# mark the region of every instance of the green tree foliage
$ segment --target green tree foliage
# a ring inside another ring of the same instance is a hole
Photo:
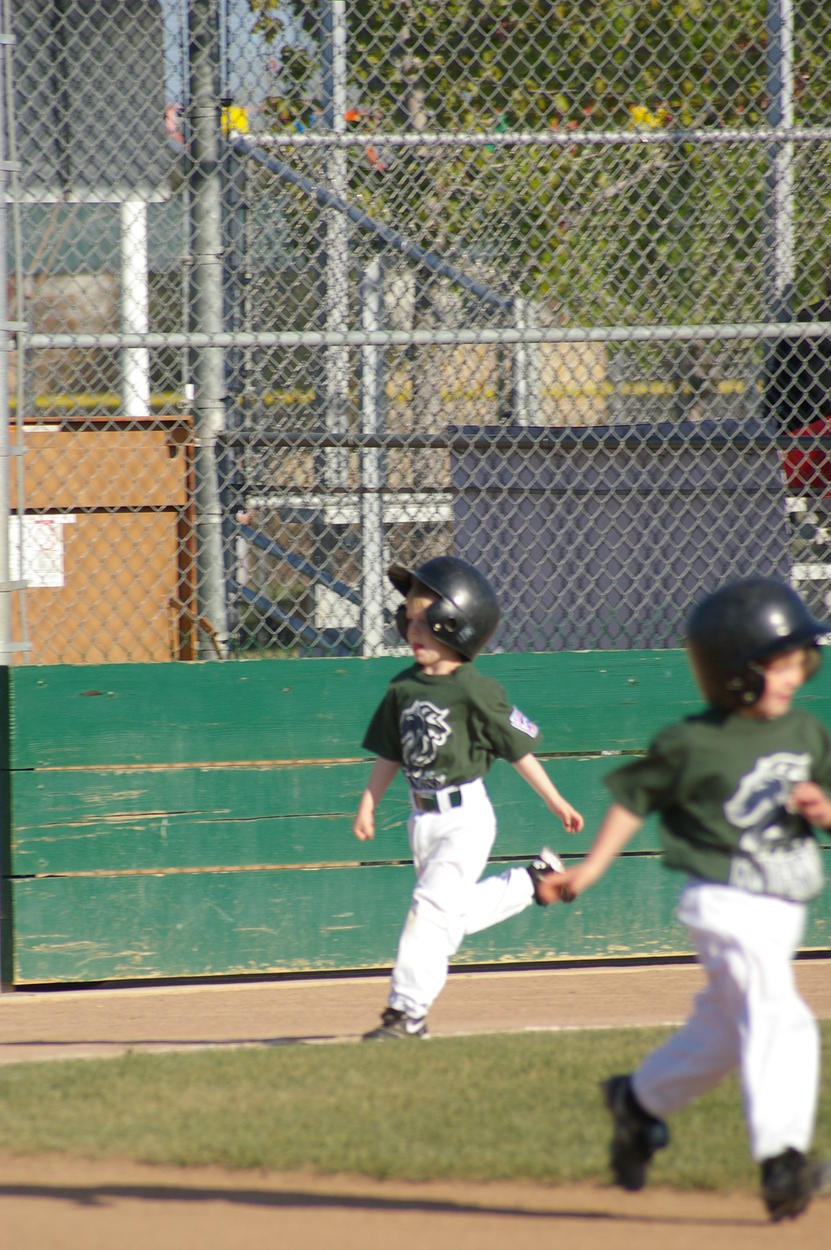
[[[493,265],[515,291],[554,298],[583,320],[633,320],[760,315],[761,269],[753,260],[763,243],[767,149],[757,144],[692,144],[678,132],[748,128],[765,124],[768,105],[768,20],[766,0],[592,0],[577,6],[549,0],[351,0],[347,5],[350,103],[360,124],[375,131],[540,132],[549,142],[510,146],[504,143],[397,152],[368,178],[363,152],[351,161],[351,192],[378,217],[406,221],[407,233],[439,237],[443,248]],[[250,0],[259,29],[276,48],[281,72],[268,108],[277,125],[310,125],[320,109],[321,6],[318,2]],[[831,11],[818,0],[795,0],[795,103],[797,125],[827,124],[831,108],[827,63],[831,50]],[[816,251],[818,206],[814,194],[797,188],[798,254]],[[580,142],[602,130],[667,137],[667,141],[609,145]],[[716,262],[713,238],[722,250]],[[829,208],[826,186],[821,207]]]

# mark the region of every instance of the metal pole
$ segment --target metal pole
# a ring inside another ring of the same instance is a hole
[[[9,55],[7,49],[12,38],[9,23],[9,6],[4,3],[0,11],[3,21],[0,30],[0,164],[0,666],[10,667],[11,651],[10,516],[10,450],[8,386],[8,355],[10,348],[8,305],[6,207],[8,182],[7,155],[7,78]],[[11,970],[13,957],[11,894],[11,829],[5,819],[0,829],[0,992],[10,987],[12,980]],[[3,783],[6,793],[4,808],[8,812],[10,806],[9,789],[10,782],[8,774]],[[22,565],[23,535],[19,535],[20,564]],[[3,733],[7,741],[10,728],[4,724]],[[21,365],[22,353],[18,352],[18,369]]]
[[[8,379],[8,363],[11,344],[9,329],[6,213],[8,178],[7,153],[7,117],[6,113],[7,93],[7,44],[11,32],[0,29],[3,44],[0,48],[0,665],[9,666],[12,648],[11,625],[10,542],[10,449]],[[21,532],[20,549],[22,554],[23,541]],[[4,4],[3,15],[7,12]]]
[[[385,585],[383,549],[382,452],[378,446],[361,449],[361,473],[362,491],[360,499],[361,529],[361,600],[362,652],[365,657],[380,654],[383,646]],[[361,431],[364,436],[380,434],[384,424],[384,402],[383,349],[368,344],[361,349]],[[366,270],[361,287],[363,328],[371,332],[381,327],[383,315],[383,293],[381,264],[375,259]]]
[[[244,328],[246,324],[247,171],[246,164],[230,144],[224,144],[222,156],[223,248],[223,286],[225,302],[224,324],[232,334]],[[226,585],[245,585],[248,577],[249,543],[237,532],[237,517],[246,511],[244,469],[241,455],[221,445],[216,456],[223,515],[223,554]],[[226,429],[233,431],[242,430],[246,424],[243,402],[246,385],[245,373],[250,353],[241,348],[229,348],[225,356],[226,374]],[[227,596],[227,626],[232,637],[237,630],[240,620],[241,601],[238,591]],[[223,68],[223,77],[227,78],[227,69]]]
[[[768,315],[774,321],[790,320],[793,291],[793,142],[771,144],[767,181],[767,212],[770,239],[767,263],[767,284],[766,299]],[[771,129],[793,128],[793,0],[768,0],[768,124]]]
[[[672,324],[667,323],[611,326],[537,326],[519,332],[514,326],[480,327],[470,326],[403,331],[387,329],[376,332],[372,340],[376,345],[390,348],[428,345],[451,346],[464,344],[573,343],[662,343],[695,340],[732,342],[828,335],[831,321],[817,320],[796,324],[792,322],[774,323],[767,321]],[[333,335],[317,330],[249,331],[216,335],[181,333],[150,333],[140,340],[116,333],[26,333],[26,344],[31,351],[56,348],[107,349],[144,345],[155,348],[198,348],[217,344],[224,348],[264,348],[292,350],[302,347],[317,350],[342,340],[355,347],[363,347],[367,341],[366,331],[354,329]]]
[[[141,200],[123,201],[120,207],[121,235],[121,325],[125,333],[146,334],[149,330],[149,309],[147,203]],[[130,348],[123,351],[122,368],[122,413],[126,416],[145,416],[150,414],[150,377],[149,352],[147,348]]]
[[[512,420],[514,424],[523,426],[532,425],[538,420],[539,400],[539,347],[534,342],[519,339],[515,346],[513,356],[513,385]],[[514,326],[521,333],[536,326],[536,311],[531,301],[518,297],[514,301]]]
[[[346,132],[346,113],[347,45],[345,0],[322,0],[321,7],[323,41],[322,91],[324,128],[341,136]],[[325,211],[326,233],[325,322],[327,331],[342,332],[348,327],[349,311],[348,275],[349,268],[348,221],[340,207],[330,206]],[[346,433],[348,425],[349,349],[346,345],[333,345],[326,350],[324,385],[327,429],[335,433]],[[327,184],[329,192],[340,201],[346,201],[348,188],[346,148],[334,145],[327,158]],[[330,451],[326,453],[325,475],[327,488],[346,486],[348,481],[348,460],[344,452]]]
[[[190,93],[191,286],[190,329],[214,336],[223,330],[221,187],[219,152],[220,125],[218,87],[219,47],[218,10],[216,0],[189,0]],[[219,346],[206,346],[194,351],[191,374],[194,391],[195,454],[194,459],[197,556],[197,599],[199,616],[209,628],[200,630],[199,654],[207,658],[227,655],[228,632],[222,544],[222,513],[216,461],[216,438],[225,428],[224,350]]]

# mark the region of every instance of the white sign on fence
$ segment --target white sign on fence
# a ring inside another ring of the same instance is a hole
[[[26,582],[29,588],[48,587],[62,587],[64,583],[64,554],[63,525],[75,522],[75,515],[42,515],[10,518],[10,553],[11,575],[13,580]]]

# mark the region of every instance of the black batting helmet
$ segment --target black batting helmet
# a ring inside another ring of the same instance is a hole
[[[493,633],[499,620],[499,608],[495,592],[486,578],[474,567],[462,559],[451,556],[437,556],[411,570],[396,564],[389,567],[388,576],[395,588],[406,597],[415,581],[438,597],[427,610],[424,618],[437,639],[459,653],[465,660],[470,660],[481,650]],[[396,615],[396,624],[402,637],[406,638],[406,616],[403,604]]]
[[[815,645],[819,637],[831,631],[831,624],[816,620],[798,593],[788,585],[770,577],[758,576],[727,583],[701,600],[692,610],[687,621],[687,648],[704,695],[710,702],[727,709],[753,705],[764,690],[763,662],[776,654],[802,646],[813,647],[813,661],[808,671],[811,676],[819,666],[819,652]]]

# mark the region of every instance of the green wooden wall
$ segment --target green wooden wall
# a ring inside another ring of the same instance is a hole
[[[361,844],[351,835],[351,821],[371,763],[359,747],[365,726],[389,679],[406,660],[317,660],[2,669],[3,754],[2,923],[0,942],[3,982],[14,985],[379,968],[391,965],[413,882],[406,831],[406,788],[399,778],[382,802],[375,841]],[[568,858],[585,852],[607,802],[602,776],[624,753],[641,751],[658,726],[700,706],[682,651],[488,655],[476,661],[543,730],[538,752],[562,792],[584,812],[588,826],[582,835],[567,835],[511,767],[499,761],[487,781],[500,820],[492,867],[525,862],[546,842]],[[534,908],[467,941],[456,958],[458,964],[657,956],[689,952],[686,934],[673,917],[679,880],[659,864],[655,823],[649,822],[602,882],[572,907]],[[827,892],[812,908],[806,948],[831,948],[831,908]],[[831,668],[828,664],[799,699],[831,724]]]

